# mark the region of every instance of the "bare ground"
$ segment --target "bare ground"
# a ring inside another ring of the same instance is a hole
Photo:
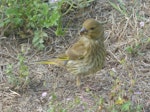
[[[127,9],[128,16],[122,14],[111,6],[107,1],[99,0],[95,3],[91,4],[88,8],[77,10],[68,15],[64,20],[64,27],[68,21],[70,22],[69,27],[66,32],[65,36],[61,37],[56,37],[54,34],[52,29],[48,30],[49,35],[51,38],[47,40],[46,44],[46,48],[42,51],[38,51],[28,42],[19,44],[16,39],[12,34],[11,42],[6,39],[1,39],[0,44],[0,104],[0,108],[1,112],[113,112],[107,108],[119,105],[117,102],[119,97],[126,101],[128,100],[132,102],[133,107],[138,105],[142,106],[141,112],[150,112],[150,39],[149,41],[150,35],[150,9],[150,2],[148,1],[140,0],[124,1]],[[65,51],[68,46],[76,40],[77,33],[81,27],[81,23],[87,18],[91,18],[95,18],[104,24],[106,41],[105,42],[108,53],[106,63],[104,69],[97,73],[93,75],[82,78],[82,84],[80,88],[76,87],[75,82],[74,76],[62,68],[51,65],[37,65],[32,62],[39,60],[47,59]],[[17,57],[20,52],[21,54],[21,48],[24,48],[24,55],[26,62],[29,67],[29,75],[30,79],[29,83],[25,86],[13,88],[9,83],[8,85],[8,79],[5,73],[6,65],[13,64],[13,74],[19,74],[18,71],[19,66]],[[141,21],[145,23],[144,26],[140,26]],[[103,103],[99,102],[103,100]]]

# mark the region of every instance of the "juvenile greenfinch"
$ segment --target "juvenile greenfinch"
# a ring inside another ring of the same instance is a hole
[[[80,84],[81,75],[82,76],[96,73],[97,71],[101,70],[104,64],[106,55],[106,51],[104,45],[104,32],[103,27],[97,20],[91,19],[87,19],[83,24],[82,28],[80,31],[80,35],[79,40],[70,47],[67,49],[65,53],[60,55],[55,58],[49,59],[51,60],[41,61],[40,61],[36,63],[45,64],[53,64],[64,67],[72,74],[76,75],[77,80],[76,81],[76,85],[79,86]]]

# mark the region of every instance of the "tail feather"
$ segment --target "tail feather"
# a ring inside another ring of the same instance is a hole
[[[36,61],[37,64],[51,64],[61,66],[67,65],[66,64],[68,60],[68,58],[56,58],[54,59],[46,60],[40,61]]]
[[[52,64],[57,65],[57,63],[52,61],[44,60],[46,61],[38,61],[35,63],[40,64]]]

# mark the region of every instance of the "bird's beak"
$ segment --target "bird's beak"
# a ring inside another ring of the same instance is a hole
[[[80,35],[82,35],[88,32],[83,26],[82,29],[80,31]]]

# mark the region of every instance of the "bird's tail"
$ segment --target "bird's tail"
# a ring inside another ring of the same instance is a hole
[[[66,57],[57,57],[59,58],[54,58],[47,60],[37,61],[34,63],[41,64],[51,64],[59,66],[63,66],[66,65],[66,64],[69,59]]]

